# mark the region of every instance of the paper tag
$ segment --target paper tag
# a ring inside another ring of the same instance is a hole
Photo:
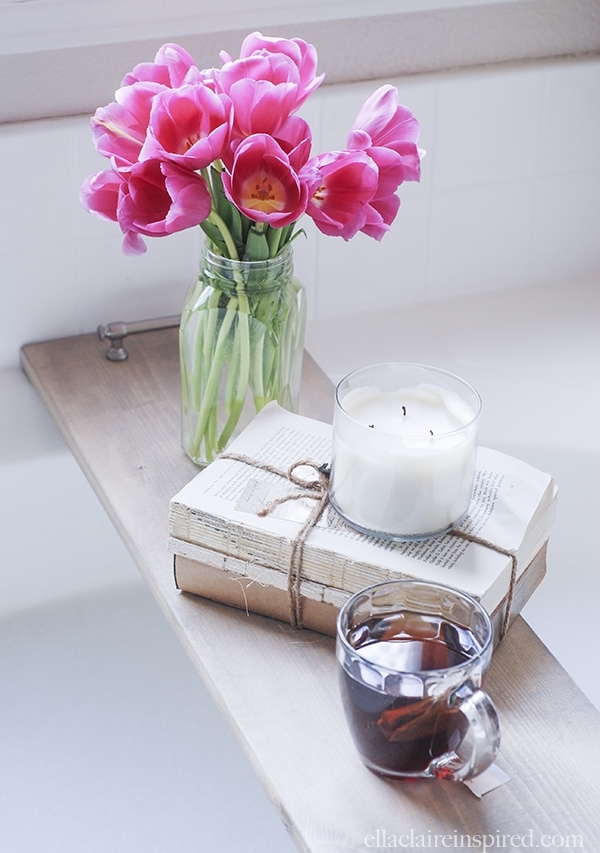
[[[277,482],[272,482],[250,478],[236,502],[234,507],[236,511],[257,514],[273,502],[284,498],[288,495],[294,495],[297,491]],[[302,523],[305,519],[311,507],[311,502],[303,499],[285,501],[274,508],[269,513],[271,517]]]
[[[463,783],[466,786],[479,798],[483,797],[487,793],[504,784],[511,779],[497,764],[493,764],[476,777]]]
[[[236,511],[252,513],[257,513],[270,503],[273,500],[281,495],[281,489],[268,482],[250,478],[246,484],[234,507]]]

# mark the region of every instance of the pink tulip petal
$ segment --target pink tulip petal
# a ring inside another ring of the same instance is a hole
[[[211,197],[205,182],[199,176],[190,174],[169,163],[162,163],[161,170],[165,176],[165,186],[172,200],[172,204],[165,221],[166,229],[169,233],[186,229],[197,225],[209,216],[212,204]]]
[[[299,116],[291,115],[278,130],[276,134],[276,140],[288,156],[291,164],[294,169],[298,172],[306,163],[310,155],[312,140],[312,136],[310,128],[307,122]]]
[[[91,121],[92,135],[98,152],[109,158],[113,158],[118,168],[128,168],[137,161],[145,138],[153,99],[164,87],[154,83],[139,83],[118,90],[115,95],[116,100],[110,104],[97,110]]]
[[[408,108],[398,103],[398,94],[396,88],[390,85],[386,85],[381,87],[369,97],[361,109],[352,127],[352,131],[357,130],[364,130],[369,134],[374,145],[383,145],[389,147],[400,141],[417,142],[419,134],[419,123]]]
[[[390,226],[397,214],[400,206],[400,199],[396,194],[392,194],[384,198],[373,200],[368,206],[367,218],[364,226],[359,230],[368,236],[380,241],[386,233],[390,230]]]
[[[123,181],[119,174],[112,170],[104,170],[86,178],[82,185],[79,196],[82,206],[89,212],[103,219],[117,222],[117,208],[119,193]]]
[[[406,170],[405,170],[402,157],[394,151],[383,147],[374,147],[369,149],[368,154],[374,161],[377,165],[379,178],[377,191],[375,197],[379,198],[394,193],[405,179]]]
[[[147,247],[144,241],[139,234],[133,231],[126,231],[122,244],[122,250],[124,254],[133,256],[142,254],[147,251]]]

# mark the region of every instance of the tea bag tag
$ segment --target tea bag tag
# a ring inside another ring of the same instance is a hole
[[[463,783],[467,787],[480,799],[487,793],[504,784],[511,779],[497,764],[493,764],[476,777]]]

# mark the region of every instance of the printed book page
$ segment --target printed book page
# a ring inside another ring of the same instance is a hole
[[[256,514],[282,496],[297,496],[300,490],[289,480],[248,463],[221,458],[202,471],[171,500],[170,536],[287,573],[292,541],[314,505],[308,497],[280,503],[265,518]],[[310,532],[303,549],[302,570],[305,579],[351,592],[388,577],[407,575],[448,583],[471,593],[493,609],[500,602],[508,589],[512,560],[506,555],[449,534],[435,539],[398,544],[362,534],[347,525],[329,504],[316,526]],[[517,551],[519,573],[523,571],[548,537],[555,517],[556,489],[552,476],[512,457],[487,448],[479,448],[473,498],[461,529],[507,550]],[[267,463],[285,472],[295,461],[310,460],[318,465],[329,462],[332,426],[287,412],[273,402],[260,412],[227,452],[244,456],[251,462]],[[296,469],[296,474],[314,480],[315,471],[305,467]]]

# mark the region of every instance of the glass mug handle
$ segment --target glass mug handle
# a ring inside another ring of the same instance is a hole
[[[498,753],[500,742],[500,725],[496,708],[487,693],[467,681],[451,695],[448,706],[463,714],[467,723],[467,728],[462,739],[454,749],[431,762],[428,769],[434,775],[440,778],[458,782],[468,780],[480,774],[493,763]]]

